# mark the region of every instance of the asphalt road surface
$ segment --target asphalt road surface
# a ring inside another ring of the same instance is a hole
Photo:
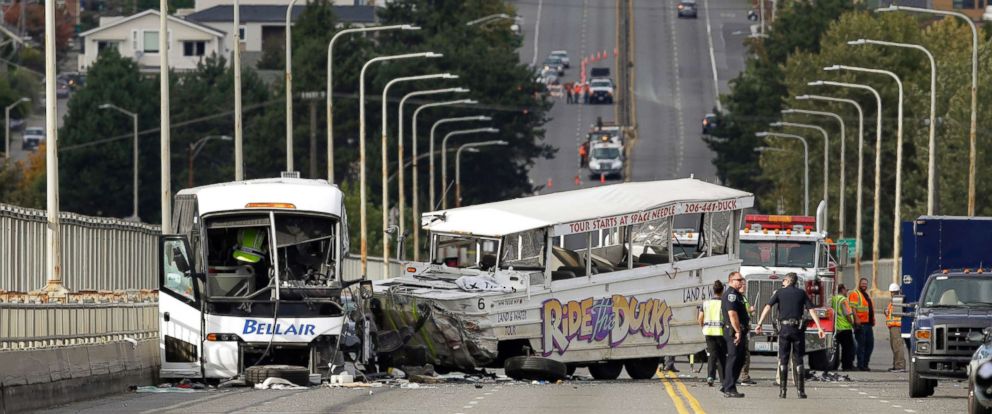
[[[355,389],[318,387],[300,390],[258,390],[243,388],[182,393],[126,393],[102,399],[82,402],[46,411],[52,413],[223,413],[246,412],[343,413],[596,413],[614,412],[703,413],[779,413],[830,414],[854,412],[878,414],[899,413],[956,413],[966,411],[965,383],[941,381],[933,397],[922,399],[907,398],[907,373],[886,373],[891,364],[889,343],[883,327],[877,327],[875,349],[870,372],[841,373],[850,377],[850,381],[834,382],[806,382],[808,400],[797,400],[794,387],[789,389],[789,399],[777,399],[778,388],[773,384],[775,361],[770,357],[755,357],[752,362],[752,376],[759,384],[738,387],[747,396],[742,399],[726,399],[716,389],[705,385],[705,371],[697,374],[684,358],[677,363],[680,373],[658,376],[650,380],[593,381],[589,378],[542,385],[519,382],[497,382],[493,383],[421,385],[416,389],[406,389],[395,386]],[[588,375],[584,368],[576,371],[580,377]]]
[[[701,118],[715,107],[717,90],[724,94],[729,90],[726,83],[743,69],[746,50],[743,43],[752,23],[745,18],[751,2],[736,0],[699,0],[698,19],[678,19],[676,12],[676,0],[634,0],[635,91],[639,138],[631,151],[632,175],[629,180],[638,181],[687,177],[691,175],[709,181],[716,180],[712,154],[701,140]],[[563,82],[578,80],[581,69],[578,64],[584,57],[591,58],[605,51],[610,57],[588,66],[608,66],[615,73],[614,49],[616,45],[617,5],[616,0],[521,0],[513,2],[523,20],[524,46],[519,50],[522,62],[540,64],[551,50],[563,49],[569,52],[573,65],[566,73]],[[555,159],[538,161],[530,172],[534,185],[545,186],[543,192],[560,191],[600,184],[598,179],[589,177],[588,172],[579,168],[577,146],[598,117],[608,122],[614,118],[613,105],[568,105],[561,97],[550,113],[551,120],[546,126],[545,142],[559,149]]]

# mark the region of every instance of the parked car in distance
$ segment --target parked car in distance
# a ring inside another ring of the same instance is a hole
[[[987,21],[992,21],[992,5],[988,6],[986,6],[985,11],[982,17],[982,20]]]
[[[27,150],[35,150],[45,139],[45,131],[43,127],[26,127],[22,135],[22,149]]]
[[[702,134],[710,134],[712,130],[718,126],[717,116],[712,113],[707,113],[702,120]]]
[[[24,126],[26,122],[24,119],[16,118],[11,118],[9,128],[14,131],[21,130]]]
[[[563,76],[565,68],[564,64],[560,58],[552,55],[547,58],[543,61],[544,68],[549,69],[553,69],[557,71],[558,76]]]
[[[63,99],[68,98],[70,94],[70,90],[69,85],[65,83],[59,82],[56,88],[56,95],[58,99]]]
[[[555,50],[550,53],[550,57],[558,57],[566,69],[570,67],[570,60],[567,51],[563,50]]]
[[[682,0],[677,5],[677,13],[679,18],[697,18],[697,6],[695,0]]]
[[[590,81],[590,90],[589,103],[604,103],[611,104],[613,103],[614,89],[613,81],[608,78],[595,78]]]
[[[590,69],[590,78],[610,78],[610,69],[607,67],[594,67]]]

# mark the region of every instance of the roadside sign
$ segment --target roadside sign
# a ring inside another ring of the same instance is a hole
[[[842,245],[846,245],[849,259],[853,260],[855,258],[860,256],[861,252],[856,250],[856,239],[852,238],[846,238],[842,239],[838,239],[835,244]]]

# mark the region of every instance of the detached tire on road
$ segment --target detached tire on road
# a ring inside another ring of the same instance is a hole
[[[505,374],[511,378],[518,380],[558,381],[566,378],[568,369],[565,364],[547,358],[528,356],[515,356],[507,359],[504,365]]]
[[[624,361],[624,366],[629,376],[633,379],[638,380],[649,379],[653,378],[658,369],[661,358],[641,358],[639,359],[630,359]]]
[[[613,380],[618,378],[623,369],[624,365],[621,361],[604,361],[604,362],[592,364],[588,366],[588,370],[593,378],[599,380]]]
[[[249,385],[261,384],[269,377],[281,378],[301,386],[309,386],[309,370],[303,366],[280,365],[262,365],[260,366],[253,366],[246,369],[244,374],[246,383]]]

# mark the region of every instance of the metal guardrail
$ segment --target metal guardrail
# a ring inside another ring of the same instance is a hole
[[[0,303],[0,351],[7,351],[114,342],[128,338],[139,340],[157,337],[158,332],[158,303],[105,303],[83,304],[44,304]]]
[[[71,290],[102,290],[157,289],[158,282],[156,261],[160,226],[134,222],[121,219],[84,216],[73,213],[60,213],[62,240],[63,284]],[[24,208],[0,203],[0,290],[25,292],[35,290],[45,285],[45,233],[47,224],[46,211]]]

